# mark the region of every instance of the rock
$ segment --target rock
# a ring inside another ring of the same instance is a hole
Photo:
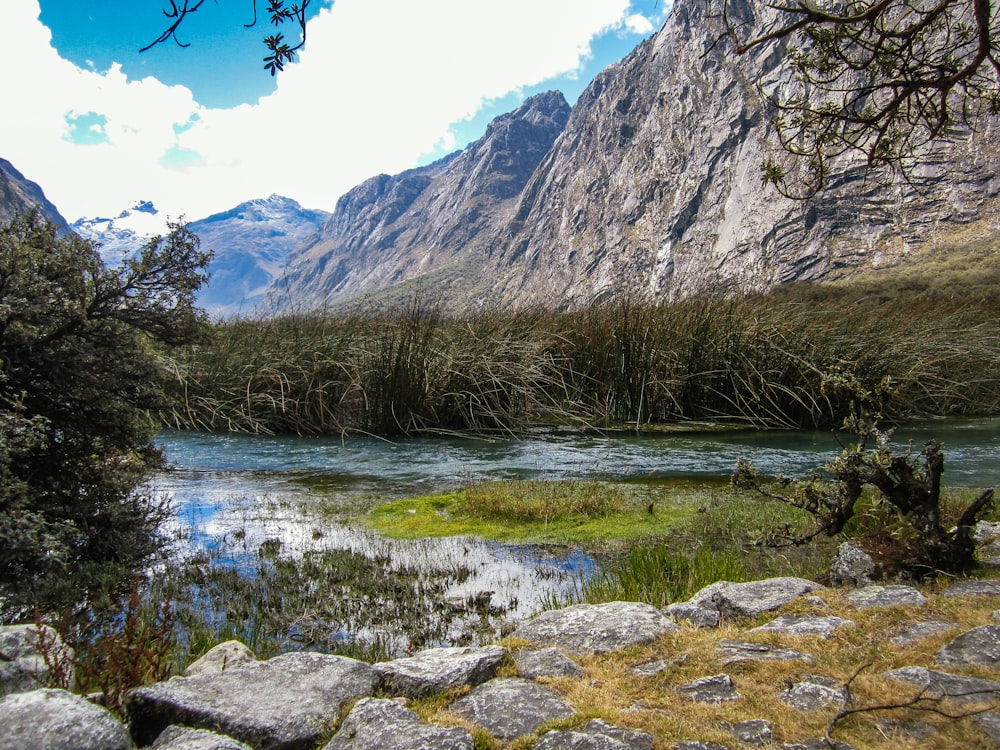
[[[612,602],[598,605],[577,605],[558,610],[549,610],[517,628],[511,636],[541,646],[552,646],[577,655],[610,653],[635,645],[648,644],[660,636],[681,630],[680,628],[652,605],[629,602]]]
[[[976,665],[988,667],[995,669],[1000,665],[1000,625],[985,625],[973,629],[960,635],[939,650],[935,656],[935,663],[942,665]]]
[[[697,741],[680,741],[673,745],[673,750],[729,750],[731,749],[718,743]]]
[[[585,669],[553,647],[543,649],[519,649],[514,656],[519,676],[533,680],[539,677],[560,677],[581,678],[585,676]]]
[[[956,627],[953,623],[938,621],[926,621],[912,624],[890,639],[891,644],[901,648],[910,646],[923,639],[940,634]]]
[[[233,738],[203,729],[195,729],[178,726],[170,726],[165,729],[151,746],[153,750],[253,750],[250,746]]]
[[[847,598],[855,607],[860,608],[902,606],[925,606],[928,602],[927,598],[912,586],[902,585],[894,585],[884,586],[872,585],[860,588],[847,594]]]
[[[429,649],[418,653],[413,656],[373,665],[375,672],[382,678],[384,690],[392,694],[418,698],[465,685],[476,686],[492,678],[500,664],[507,655],[507,650],[497,645],[479,648],[455,647]]]
[[[661,611],[676,622],[685,622],[697,628],[714,628],[720,626],[721,616],[718,610],[684,602],[669,605]]]
[[[810,655],[793,649],[782,648],[758,643],[740,642],[724,640],[719,642],[717,649],[722,654],[721,663],[725,665],[746,661],[800,661],[811,664],[815,659]]]
[[[743,583],[718,582],[703,589],[690,599],[688,604],[718,610],[723,617],[745,616],[751,617],[777,609],[804,594],[823,589],[822,585],[804,579],[793,577],[779,577]]]
[[[947,697],[962,703],[975,703],[1000,698],[1000,682],[978,678],[966,677],[928,669],[924,667],[909,666],[887,671],[885,677],[911,683],[926,691],[926,696],[930,698],[942,698]]]
[[[946,597],[979,596],[996,596],[1000,597],[1000,581],[994,580],[966,580],[955,583],[943,591],[942,595]]]
[[[58,679],[62,688],[73,689],[75,682],[74,651],[65,645],[58,633],[52,627],[27,624],[0,627],[0,697],[14,693],[33,691],[45,686],[53,679]],[[51,655],[50,662],[64,665],[62,675],[54,675],[37,647],[44,641]]]
[[[731,677],[725,673],[706,677],[678,686],[677,691],[694,701],[705,703],[721,703],[739,699],[743,697],[737,690]]]
[[[569,718],[574,715],[574,710],[559,694],[534,682],[520,678],[501,678],[489,681],[477,687],[468,695],[456,701],[449,706],[450,711],[484,729],[493,736],[501,740],[511,740],[534,732],[543,724],[549,721]]]
[[[863,586],[872,584],[876,571],[876,565],[872,557],[851,541],[846,541],[840,545],[836,555],[831,563],[829,574],[831,584],[835,586]]]
[[[151,743],[167,725],[177,724],[220,731],[260,749],[310,747],[323,739],[347,702],[371,695],[378,686],[378,674],[368,665],[350,658],[312,653],[288,653],[269,660],[249,663],[238,669],[175,679],[131,690],[125,704],[133,739],[140,745]]]
[[[996,744],[1000,746],[1000,713],[994,712],[986,712],[977,715],[976,719],[986,735]]]
[[[780,633],[792,635],[807,635],[830,639],[837,629],[850,625],[854,625],[853,621],[834,616],[807,616],[783,615],[759,627],[752,629],[748,633]]]
[[[127,728],[107,710],[65,690],[59,689],[40,689],[8,695],[0,700],[0,750],[27,750],[33,748],[48,750],[130,750],[131,744]]]
[[[773,727],[770,721],[760,719],[754,719],[740,722],[734,725],[729,726],[736,739],[742,743],[754,746],[759,746],[768,745],[773,742]]]
[[[595,718],[581,728],[573,731],[551,731],[545,734],[535,746],[535,750],[653,750],[655,738],[644,732],[612,726]]]
[[[1000,538],[1000,522],[992,522],[981,520],[975,526],[973,532],[973,538],[977,544],[981,545]]]
[[[834,740],[832,744],[824,738],[812,738],[790,743],[782,744],[782,750],[855,750],[854,746],[842,741]]]
[[[661,673],[671,666],[670,662],[666,660],[660,660],[643,664],[630,668],[630,673],[636,676],[645,677],[650,677]]]
[[[812,675],[786,689],[779,695],[780,699],[792,707],[802,711],[806,711],[837,706],[844,702],[846,695],[845,689],[836,681],[822,676]]]
[[[256,661],[256,657],[252,651],[238,640],[230,640],[217,645],[209,650],[184,670],[183,676],[193,676],[201,674],[216,673],[241,666],[247,663]]]
[[[474,750],[474,741],[472,735],[462,727],[443,727],[421,724],[418,716],[408,709],[391,700],[368,698],[362,698],[352,709],[331,741],[325,746],[324,750],[409,750],[417,748],[421,750]]]

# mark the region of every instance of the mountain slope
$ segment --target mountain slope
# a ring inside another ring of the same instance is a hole
[[[70,232],[68,224],[56,208],[46,197],[41,187],[26,178],[7,160],[0,158],[0,223],[8,222],[16,215],[25,213],[33,207],[39,207],[46,217],[59,228],[61,232]]]

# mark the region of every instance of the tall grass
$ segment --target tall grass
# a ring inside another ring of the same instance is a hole
[[[215,326],[213,343],[165,354],[171,406],[161,414],[165,424],[185,428],[276,433],[333,434],[356,432],[389,435],[439,431],[513,432],[553,425],[640,427],[672,421],[714,421],[758,427],[820,427],[838,425],[847,407],[826,393],[823,374],[847,371],[870,388],[888,377],[897,395],[888,418],[1000,413],[1000,314],[990,307],[967,307],[945,300],[810,300],[762,296],[737,299],[706,297],[658,306],[626,298],[567,313],[482,311],[460,318],[445,316],[436,306],[414,299],[399,312],[371,311],[223,323]]]

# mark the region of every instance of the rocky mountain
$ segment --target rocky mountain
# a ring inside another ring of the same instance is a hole
[[[165,225],[164,219],[151,201],[139,200],[131,207],[122,211],[116,217],[85,217],[77,219],[71,226],[72,230],[81,236],[96,243],[102,258],[108,265],[116,265],[124,258],[130,257],[139,251],[152,235],[163,232]]]
[[[68,223],[56,208],[46,197],[42,189],[35,183],[27,179],[7,160],[0,158],[0,223],[7,222],[16,215],[24,213],[34,207],[39,207],[48,218],[64,232],[69,232]]]
[[[739,57],[720,39],[721,23],[697,0],[678,0],[665,27],[591,82],[565,122],[559,94],[544,94],[494,122],[481,140],[447,160],[399,175],[375,177],[344,196],[315,242],[295,252],[279,289],[284,308],[308,309],[419,282],[460,308],[481,304],[573,307],[626,288],[663,301],[709,289],[757,290],[795,279],[823,279],[859,268],[901,261],[914,250],[930,248],[996,213],[1000,188],[1000,130],[992,122],[973,137],[935,147],[912,176],[888,185],[869,179],[857,159],[843,158],[825,191],[809,201],[793,201],[762,185],[761,164],[774,135],[760,95],[788,82],[782,47],[776,42]],[[762,22],[753,13],[770,11],[748,1],[731,9],[750,24]]]

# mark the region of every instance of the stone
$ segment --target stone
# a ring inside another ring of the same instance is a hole
[[[786,743],[782,745],[782,750],[856,750],[853,746],[843,741],[835,740],[831,743],[824,738],[810,738],[808,739],[790,743]]]
[[[688,740],[678,742],[673,745],[673,750],[731,750],[726,746],[714,742],[692,741]]]
[[[738,741],[745,744],[753,746],[762,746],[771,744],[773,741],[773,726],[771,722],[763,719],[754,719],[740,722],[734,725],[728,727]]]
[[[793,577],[780,577],[743,583],[718,582],[702,589],[687,603],[717,610],[724,617],[753,617],[763,613],[777,609],[805,594],[824,589],[822,585],[805,579]]]
[[[737,690],[731,677],[726,674],[719,674],[700,679],[678,686],[677,691],[694,701],[705,703],[719,703],[737,700],[743,697]]]
[[[196,729],[178,726],[170,726],[165,729],[151,746],[153,750],[253,750],[250,746],[233,738],[204,729]]]
[[[938,651],[934,658],[935,663],[945,666],[954,665],[977,665],[997,669],[1000,664],[1000,625],[984,625],[965,632],[957,637]]]
[[[721,621],[721,616],[718,610],[684,602],[670,604],[662,610],[664,614],[679,623],[687,623],[696,628],[715,628],[719,626]]]
[[[150,744],[170,723],[219,731],[262,750],[309,747],[325,738],[344,705],[353,700],[372,695],[379,683],[379,677],[369,665],[344,657],[313,653],[287,653],[269,660],[249,663],[238,669],[189,677],[179,677],[163,682],[134,689],[128,695],[125,708],[133,738],[140,745]]]
[[[641,731],[617,727],[595,718],[579,729],[568,731],[549,731],[534,745],[534,750],[654,750],[654,738],[647,733]]]
[[[896,635],[890,638],[890,643],[895,646],[902,648],[908,647],[926,638],[938,635],[956,627],[954,624],[942,621],[928,621],[924,622],[918,622],[910,625]]]
[[[851,541],[846,541],[840,545],[830,567],[829,574],[831,584],[835,586],[863,586],[872,584],[876,571],[876,564],[871,556]]]
[[[1000,713],[996,712],[984,712],[976,716],[976,720],[987,736],[991,740],[1000,747]]]
[[[470,732],[462,727],[442,727],[423,724],[415,713],[391,700],[371,698],[363,698],[353,707],[336,733],[323,750],[410,750],[416,748],[423,750],[474,750],[474,740]]]
[[[905,585],[892,585],[884,586],[872,585],[860,588],[847,594],[847,599],[857,608],[887,607],[896,606],[925,606],[928,602],[927,598],[914,587]]]
[[[792,649],[776,647],[767,644],[722,640],[717,646],[717,650],[722,654],[721,663],[725,665],[747,661],[800,661],[811,664],[815,659],[811,655]]]
[[[749,631],[749,633],[779,633],[800,636],[806,635],[829,639],[839,628],[854,625],[853,621],[834,616],[812,616],[784,615]]]
[[[630,668],[630,673],[636,676],[643,677],[651,677],[662,673],[671,666],[671,662],[664,660],[659,660],[652,662],[644,663]]]
[[[960,703],[975,703],[1000,698],[1000,682],[978,678],[966,677],[915,666],[907,666],[886,672],[885,677],[911,683],[924,691],[928,698],[950,698]]]
[[[497,645],[478,648],[468,647],[452,647],[429,649],[418,653],[413,656],[375,664],[373,668],[383,681],[383,689],[389,693],[413,698],[426,696],[462,686],[476,686],[492,678],[507,654],[507,650]]]
[[[127,728],[107,710],[65,690],[59,689],[39,689],[7,695],[0,700],[0,750],[26,750],[30,748],[49,750],[128,750],[132,747]]]
[[[967,580],[960,581],[950,586],[941,593],[946,597],[981,596],[995,596],[1000,597],[1000,581],[994,580]]]
[[[497,678],[478,686],[468,695],[456,701],[449,706],[450,711],[484,729],[493,736],[501,740],[511,740],[534,732],[547,721],[571,718],[574,714],[573,707],[555,691],[531,681],[520,678]]]
[[[632,646],[646,644],[663,635],[680,631],[680,627],[651,605],[631,602],[613,602],[599,605],[577,605],[558,610],[550,610],[521,625],[511,635],[536,645],[554,647],[576,655],[606,654]]]
[[[981,545],[1000,538],[1000,522],[992,522],[981,520],[975,526],[973,530],[973,538],[977,544]]]
[[[241,666],[247,663],[256,661],[256,656],[249,648],[239,641],[231,640],[219,644],[212,648],[191,664],[184,671],[182,676],[193,676],[201,674],[216,673]]]
[[[0,697],[14,693],[33,691],[47,686],[53,678],[62,683],[58,686],[71,690],[75,683],[74,651],[64,643],[58,633],[52,627],[27,624],[0,627]],[[64,667],[62,675],[54,675],[41,654],[38,647],[43,640],[51,653],[50,662],[57,662]]]
[[[837,681],[821,676],[812,675],[781,692],[780,699],[792,707],[802,711],[806,711],[837,706],[843,703],[847,694],[843,687]]]
[[[543,677],[558,677],[581,678],[586,674],[584,669],[557,649],[553,648],[543,649],[520,649],[515,654],[515,662],[518,673],[521,677],[532,679]]]

